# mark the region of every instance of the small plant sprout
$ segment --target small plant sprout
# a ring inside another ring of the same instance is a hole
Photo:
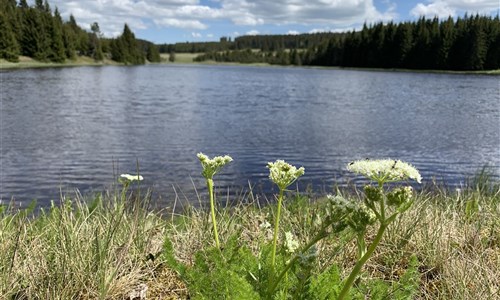
[[[346,200],[340,197],[329,196],[330,201],[336,216],[339,220],[340,227],[350,227],[356,234],[358,250],[358,259],[356,264],[348,277],[344,282],[338,298],[340,300],[344,299],[348,294],[357,276],[380,242],[385,231],[389,224],[394,221],[397,216],[407,210],[413,204],[413,189],[409,186],[399,186],[386,191],[384,188],[384,183],[405,181],[412,179],[421,184],[421,176],[418,170],[408,163],[397,160],[386,159],[382,160],[361,160],[352,162],[348,164],[347,169],[355,173],[363,175],[369,179],[376,182],[378,186],[368,185],[364,186],[364,195],[363,202],[346,202]],[[365,240],[366,227],[378,221],[379,228],[374,239],[368,247],[366,247]]]
[[[276,256],[276,249],[278,233],[282,202],[285,189],[297,180],[301,176],[304,174],[304,167],[297,168],[287,163],[283,160],[277,160],[274,162],[269,162],[267,166],[270,172],[269,178],[273,182],[278,186],[279,190],[278,202],[277,207],[277,213],[275,217],[275,224],[273,238],[273,243],[271,261],[271,273],[274,277],[275,260]]]
[[[200,152],[197,156],[201,163],[203,169],[202,172],[202,176],[206,179],[207,185],[210,201],[211,211],[211,215],[213,226],[215,242],[216,242],[216,247],[220,249],[220,244],[218,235],[217,226],[215,215],[214,194],[214,187],[213,176],[217,173],[227,164],[233,160],[229,155],[221,156],[217,156],[211,159],[206,155]]]

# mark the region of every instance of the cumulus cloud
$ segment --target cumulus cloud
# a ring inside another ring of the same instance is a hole
[[[301,33],[298,31],[294,30],[290,30],[286,33],[289,35],[298,35]]]
[[[459,13],[465,13],[463,12],[486,14],[494,12],[499,9],[499,4],[498,0],[428,0],[427,4],[419,3],[410,11],[411,15],[416,16],[423,16],[432,17],[436,16],[441,17],[455,16]]]
[[[247,32],[246,35],[258,35],[260,32],[257,30],[251,30]]]
[[[235,23],[249,23],[246,25],[255,25],[251,23],[294,24],[316,24],[320,23],[333,24],[348,24],[354,22],[362,22],[366,21],[370,22],[388,20],[393,19],[396,15],[394,7],[390,6],[388,10],[384,12],[379,12],[374,5],[372,0],[283,0],[275,0],[271,1],[265,0],[220,0],[222,8]]]
[[[372,2],[375,0],[272,0],[213,0],[201,2],[201,0],[89,0],[85,1],[63,0],[50,0],[51,7],[58,7],[63,17],[67,19],[70,14],[74,15],[80,25],[85,28],[94,22],[98,22],[103,33],[108,36],[116,36],[122,32],[124,23],[126,23],[134,30],[154,27],[159,28],[179,28],[187,30],[204,30],[208,28],[212,20],[227,20],[236,25],[246,26],[296,24],[304,25],[317,24],[324,24],[321,26],[347,26],[353,23],[371,22],[389,20],[396,16],[395,10],[391,6],[385,11],[378,11]]]

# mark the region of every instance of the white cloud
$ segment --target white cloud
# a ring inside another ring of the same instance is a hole
[[[445,18],[449,16],[453,16],[456,14],[456,10],[450,7],[447,3],[441,1],[437,1],[426,5],[419,3],[410,11],[411,15],[418,17],[423,16],[432,17],[437,16],[440,18]]]
[[[260,32],[257,30],[251,30],[247,32],[246,35],[258,35]]]
[[[202,36],[200,33],[196,32],[192,32],[191,35],[193,38],[201,38]]]
[[[128,24],[133,31],[139,29],[147,29],[152,27],[163,28],[178,28],[188,30],[206,30],[212,20],[228,20],[238,26],[254,26],[270,24],[277,25],[291,24],[328,26],[333,27],[350,25],[354,23],[372,22],[393,19],[396,15],[395,10],[389,7],[386,11],[378,11],[371,0],[216,0],[210,0],[202,4],[201,0],[88,0],[84,1],[66,0],[49,0],[52,8],[58,7],[63,17],[67,19],[70,14],[74,15],[78,23],[85,28],[94,22],[98,22],[103,33],[107,36],[115,36],[122,32],[124,23]]]
[[[428,0],[428,4],[418,3],[410,12],[411,15],[416,16],[425,16],[430,17],[439,16],[440,18],[457,15],[457,13],[466,13],[464,12],[485,14],[494,12],[498,10],[500,4],[498,0]]]
[[[211,39],[211,38],[215,37],[213,36],[215,35],[210,33],[206,35],[206,37]]]
[[[388,10],[384,12],[379,12],[374,5],[372,0],[275,0],[271,1],[265,0],[220,0],[224,11],[229,18],[236,24],[242,23],[247,25],[264,24],[272,23],[277,24],[317,24],[321,23],[335,25],[347,25],[355,22],[359,23],[381,21],[393,19],[396,15],[394,6],[390,6]]]
[[[286,33],[289,35],[298,35],[301,33],[298,31],[294,30],[290,30]]]
[[[155,20],[155,23],[160,26],[167,27],[175,27],[185,29],[194,29],[203,30],[207,28],[207,25],[206,25],[202,23],[197,20],[182,20],[176,19],[167,18],[163,19]]]

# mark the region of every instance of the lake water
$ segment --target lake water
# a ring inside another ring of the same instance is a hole
[[[202,151],[210,156],[228,154],[235,160],[215,178],[220,190],[231,194],[248,191],[249,182],[256,193],[270,194],[273,186],[267,181],[266,162],[282,158],[307,170],[299,183],[301,190],[308,186],[318,193],[329,192],[334,184],[343,184],[357,178],[345,170],[346,164],[353,159],[374,158],[397,158],[413,163],[421,172],[426,182],[436,179],[450,186],[462,186],[469,177],[485,165],[490,165],[496,176],[500,176],[500,77],[467,75],[381,72],[302,68],[182,65],[149,65],[128,67],[89,67],[0,71],[1,95],[1,120],[0,197],[4,203],[12,198],[21,203],[37,198],[42,205],[64,193],[79,189],[83,194],[108,188],[120,173],[135,173],[137,162],[144,179],[143,186],[152,187],[165,203],[173,201],[174,189],[180,196],[197,201],[193,194],[194,186],[202,191],[204,186],[196,153]]]

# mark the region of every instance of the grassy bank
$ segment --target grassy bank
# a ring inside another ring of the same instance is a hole
[[[171,207],[156,211],[150,210],[150,194],[118,190],[89,197],[62,200],[32,217],[28,208],[20,211],[13,206],[2,206],[0,217],[0,294],[10,299],[133,299],[145,293],[148,299],[215,299],[212,293],[224,282],[238,290],[249,285],[238,280],[245,277],[251,285],[253,278],[260,278],[272,234],[274,205],[261,206],[254,199],[258,196],[249,194],[236,200],[241,204],[228,208],[219,208],[217,215],[222,251],[214,248],[209,211],[176,202]],[[460,190],[450,190],[436,187],[417,193],[414,205],[389,226],[373,256],[364,267],[351,293],[352,299],[385,299],[500,299],[500,183],[484,179]],[[316,255],[290,270],[275,299],[307,289],[311,291],[307,299],[327,299],[329,291],[338,287],[338,278],[344,278],[355,263],[356,248],[352,233],[344,232],[321,240],[316,246]],[[325,199],[316,199],[290,192],[285,198],[282,214],[283,225],[279,237],[278,263],[283,264],[288,259],[284,235],[288,231],[300,245],[312,239],[324,214]],[[351,200],[360,199],[361,191],[352,190],[344,195]],[[235,299],[257,299],[255,293],[248,291]],[[367,234],[369,241],[376,235],[373,227]]]
[[[46,62],[38,61],[26,56],[21,56],[18,63],[9,62],[3,59],[0,59],[0,69],[12,69],[35,68],[48,68],[67,67],[90,66],[116,65],[120,65],[120,64],[111,60],[107,59],[97,62],[93,59],[89,57],[83,56],[79,56],[74,60],[67,60],[63,63]]]
[[[119,65],[123,65],[114,61],[106,59],[104,61],[98,62],[89,57],[81,56],[74,60],[68,60],[63,63],[44,62],[38,61],[28,57],[21,56],[18,63],[9,62],[3,59],[0,59],[0,69],[44,68],[65,67],[92,66]],[[456,74],[490,75],[500,75],[500,70],[468,71],[427,70],[394,69],[359,68],[322,67],[304,66],[305,67],[344,70],[349,70],[391,72],[437,73]],[[272,65],[265,63],[252,63],[248,64],[236,63],[221,63],[213,61],[195,62],[194,60],[200,53],[175,53],[175,62],[168,62],[169,54],[161,54],[162,64],[193,64],[216,65],[233,65],[256,66],[280,66],[278,65]]]

